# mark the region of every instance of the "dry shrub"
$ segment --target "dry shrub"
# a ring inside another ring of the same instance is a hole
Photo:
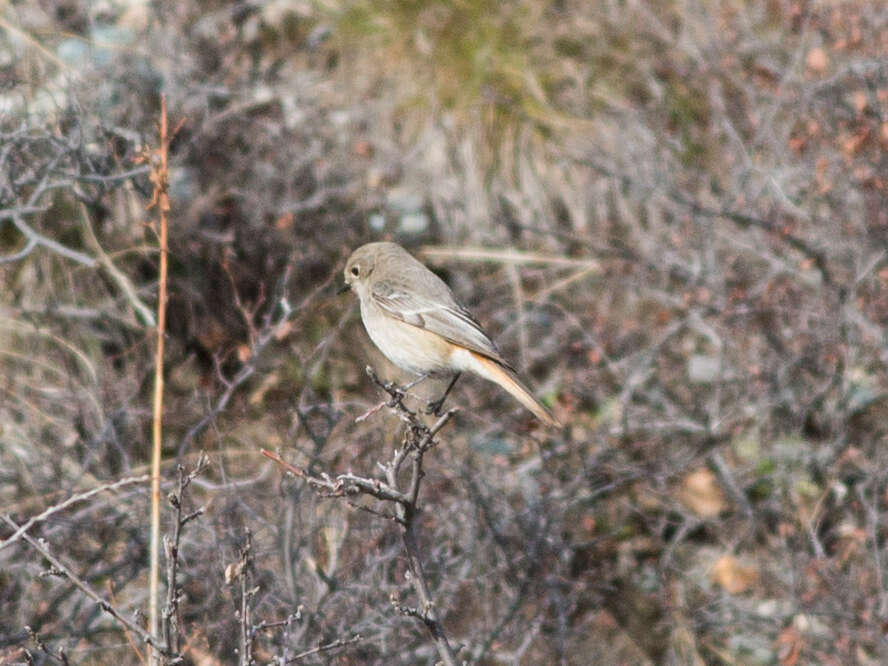
[[[207,513],[187,526],[181,545],[182,623],[188,657],[232,660],[238,645],[237,588],[224,585],[224,569],[241,557],[247,526],[252,533],[253,621],[292,620],[256,633],[254,655],[260,662],[361,633],[361,643],[308,657],[322,663],[414,663],[434,660],[433,646],[415,621],[392,610],[389,595],[410,599],[397,534],[385,522],[313,494],[256,455],[261,446],[315,472],[373,471],[400,441],[398,420],[384,410],[360,424],[354,419],[382,399],[361,371],[369,359],[384,376],[399,377],[371,348],[347,301],[332,295],[343,258],[359,243],[384,236],[406,243],[440,270],[569,427],[545,434],[509,400],[475,379],[460,384],[452,400],[464,409],[428,460],[421,541],[442,620],[464,658],[485,663],[845,663],[884,660],[885,394],[886,220],[884,14],[866,4],[520,2],[171,4],[161,8],[75,2],[6,8],[0,147],[0,252],[13,260],[0,264],[1,498],[18,523],[78,491],[146,469],[152,336],[138,305],[154,306],[156,245],[144,206],[151,186],[133,159],[152,138],[159,91],[167,92],[171,117],[185,121],[173,145],[171,256],[166,455],[188,465],[205,449],[212,461],[187,500]],[[62,579],[38,577],[45,565],[21,541],[0,550],[0,656],[39,655],[25,625],[76,660],[104,663],[134,659],[122,629]],[[145,607],[147,496],[131,488],[71,508],[32,528],[78,573],[128,612]],[[486,261],[465,261],[463,246],[484,246]]]

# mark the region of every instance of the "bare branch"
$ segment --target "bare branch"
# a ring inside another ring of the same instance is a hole
[[[310,656],[358,643],[363,640],[360,634],[358,634],[349,639],[340,639],[300,653],[286,660],[286,664],[298,662]]]
[[[141,321],[146,327],[153,328],[156,324],[156,319],[150,308],[142,302],[137,293],[136,288],[128,276],[118,269],[101,246],[95,235],[86,205],[80,202],[81,225],[88,241],[92,246],[98,257],[98,261],[112,279],[118,286],[126,299],[135,311]]]
[[[126,617],[87,583],[74,574],[69,567],[51,553],[47,547],[40,542],[24,532],[21,537],[47,560],[73,584],[96,603],[105,612],[113,617],[130,631],[139,636],[142,641],[148,644],[164,655],[171,655],[166,647],[156,638],[138,624]],[[5,514],[1,519],[17,531],[21,527]]]
[[[167,497],[174,510],[173,536],[164,536],[163,544],[166,561],[167,588],[166,601],[162,613],[162,631],[164,642],[173,653],[179,653],[179,605],[180,599],[177,578],[179,563],[179,553],[182,529],[188,523],[204,513],[203,507],[183,516],[184,493],[194,479],[205,470],[209,463],[209,458],[202,452],[194,468],[187,472],[182,465],[177,465],[178,481],[176,490]]]
[[[367,494],[381,501],[395,503],[394,519],[401,525],[401,538],[411,574],[410,581],[419,600],[419,608],[408,607],[392,600],[398,612],[414,617],[422,622],[431,636],[439,656],[446,666],[456,666],[457,659],[440,618],[423,566],[416,531],[415,518],[419,510],[418,500],[423,472],[423,455],[435,445],[435,436],[450,420],[458,410],[452,409],[445,413],[430,427],[421,422],[415,412],[403,405],[406,389],[393,383],[381,381],[373,368],[368,366],[366,370],[372,380],[390,395],[389,408],[407,424],[403,447],[394,451],[391,461],[383,465],[385,480],[366,478],[350,473],[341,474],[332,478],[326,474],[316,475],[287,463],[278,455],[263,449],[261,453],[305,481],[313,489],[325,496],[348,497],[357,494]],[[404,491],[399,486],[399,473],[408,456],[411,461],[411,475]]]
[[[22,215],[13,210],[11,217],[13,223],[28,240],[27,251],[21,257],[25,256],[32,250],[34,245],[41,246],[59,255],[82,265],[92,268],[97,264],[97,260],[90,256],[78,251],[70,249],[62,244],[39,233],[26,223]],[[8,255],[3,261],[11,261]]]
[[[128,477],[115,482],[102,485],[85,492],[74,495],[59,503],[48,508],[19,526],[13,534],[0,542],[0,551],[18,540],[30,529],[38,523],[47,519],[56,513],[64,510],[77,503],[85,501],[102,492],[116,490],[124,486],[146,482],[150,480],[149,474],[136,477]]]

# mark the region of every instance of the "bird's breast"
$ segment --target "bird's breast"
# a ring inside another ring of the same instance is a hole
[[[403,369],[419,374],[430,374],[437,375],[453,373],[458,369],[452,365],[451,357],[455,346],[439,335],[422,328],[408,324],[387,314],[381,308],[371,305],[367,307],[362,299],[361,310],[363,323],[370,338],[383,354],[393,363]]]

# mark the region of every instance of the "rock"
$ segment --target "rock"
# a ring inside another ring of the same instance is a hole
[[[381,232],[385,229],[386,221],[385,216],[380,213],[373,213],[368,218],[368,224],[371,230],[377,232]]]
[[[399,186],[388,191],[387,196],[387,204],[390,208],[399,213],[414,213],[422,210],[424,204],[424,200],[423,196],[411,188],[404,186]]]
[[[135,42],[135,35],[130,29],[104,24],[96,24],[91,31],[91,38],[93,46],[92,56],[95,66],[105,67],[111,64],[119,55],[125,47],[129,47]]]
[[[728,646],[732,653],[738,657],[735,663],[749,664],[751,666],[764,666],[776,663],[776,652],[772,649],[770,640],[765,636],[755,636],[747,634],[735,634],[728,640]]]
[[[406,234],[417,234],[424,233],[429,228],[429,219],[427,215],[421,212],[402,215],[399,221],[398,232]]]
[[[721,366],[721,362],[718,357],[701,355],[692,355],[688,361],[688,377],[691,382],[696,383],[710,383],[716,380],[719,374]]]
[[[61,41],[56,49],[56,54],[60,60],[72,67],[81,67],[86,63],[89,57],[89,45],[81,39],[74,38],[70,38]]]

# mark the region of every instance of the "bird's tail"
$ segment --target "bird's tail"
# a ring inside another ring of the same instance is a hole
[[[469,351],[475,362],[474,369],[476,373],[500,386],[507,391],[538,418],[548,426],[558,428],[562,427],[548,409],[534,397],[518,376],[512,369],[478,353]]]

